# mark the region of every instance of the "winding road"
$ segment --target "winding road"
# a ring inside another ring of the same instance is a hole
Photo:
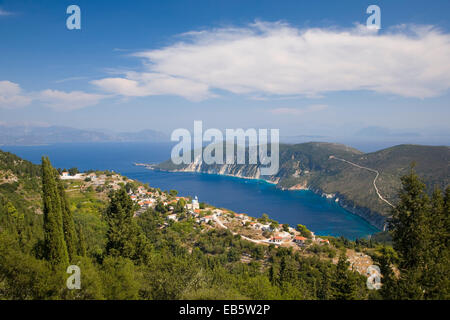
[[[369,168],[362,166],[359,165],[344,159],[339,158],[332,155],[328,158],[330,159],[334,159],[348,163],[356,167],[370,171],[376,173],[375,179],[373,181],[373,185],[378,196],[380,200],[381,200],[388,204],[389,206],[394,207],[391,203],[384,198],[383,197],[380,193],[376,185],[376,182],[379,176],[379,172],[377,170]]]

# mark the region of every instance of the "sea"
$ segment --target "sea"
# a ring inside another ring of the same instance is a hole
[[[259,217],[264,213],[280,223],[288,223],[291,227],[300,224],[305,225],[317,235],[328,236],[343,236],[349,239],[365,238],[379,231],[362,218],[344,209],[332,199],[327,199],[308,190],[285,191],[277,189],[274,185],[261,180],[247,179],[225,176],[200,173],[182,172],[167,172],[151,170],[141,166],[135,166],[134,163],[158,163],[169,159],[172,145],[167,143],[78,143],[35,146],[0,146],[0,150],[11,152],[38,165],[43,155],[49,156],[54,167],[68,169],[76,166],[80,171],[91,170],[112,170],[133,179],[149,184],[150,186],[167,190],[173,189],[178,190],[180,195],[198,197],[200,202],[205,202],[218,207],[230,209],[238,213],[245,213],[253,217]]]

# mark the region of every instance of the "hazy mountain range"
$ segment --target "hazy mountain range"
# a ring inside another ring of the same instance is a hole
[[[0,145],[39,145],[59,143],[79,143],[102,142],[165,142],[169,141],[169,136],[161,132],[153,130],[145,130],[137,132],[129,132],[115,133],[92,130],[87,130],[61,126],[50,126],[46,127],[40,126],[14,126],[0,125]]]

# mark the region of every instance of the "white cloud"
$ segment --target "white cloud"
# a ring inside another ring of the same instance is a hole
[[[94,94],[79,91],[63,92],[65,91],[52,90],[48,89],[41,92],[37,94],[36,99],[40,101],[45,105],[51,108],[61,111],[69,111],[84,108],[90,106],[95,105],[101,100],[107,97],[106,95]]]
[[[10,109],[23,107],[31,103],[31,98],[25,95],[19,85],[15,83],[8,81],[0,81],[0,108]]]
[[[279,115],[299,116],[308,113],[320,111],[327,109],[329,107],[326,105],[312,105],[302,108],[277,108],[269,110],[272,114]]]
[[[450,87],[450,35],[428,26],[399,26],[387,32],[380,34],[358,25],[351,29],[312,28],[300,29],[281,23],[258,22],[242,28],[223,28],[182,34],[182,41],[160,49],[140,52],[134,55],[145,60],[142,72],[127,72],[122,77],[97,80],[92,83],[109,92],[127,96],[146,96],[164,94],[178,95],[193,100],[200,100],[213,96],[212,90],[219,89],[238,94],[253,96],[285,96],[294,95],[319,96],[327,92],[365,90],[386,94],[393,94],[405,97],[425,98],[440,95]]]
[[[141,73],[133,72],[126,72],[126,78],[107,78],[99,80],[95,80],[90,82],[109,92],[126,96],[132,96],[139,97],[155,95],[179,95],[189,100],[198,101],[214,96],[209,91],[208,85],[203,83],[184,78],[175,77],[170,75],[160,73],[146,72]]]
[[[0,108],[7,109],[19,108],[27,106],[35,102],[39,102],[48,107],[62,111],[67,111],[79,109],[97,104],[101,100],[106,98],[109,96],[102,94],[94,94],[81,91],[75,91],[67,92],[49,89],[37,92],[24,92],[18,84],[8,81],[0,81]]]

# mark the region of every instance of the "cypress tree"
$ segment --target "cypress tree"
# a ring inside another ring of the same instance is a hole
[[[136,239],[136,234],[134,234],[133,222],[134,204],[124,188],[121,189],[114,192],[110,195],[110,203],[106,211],[106,220],[108,224],[107,239],[106,250],[107,254],[115,257],[119,256],[127,258],[131,258],[134,257]]]
[[[58,190],[61,203],[62,215],[63,226],[64,238],[68,253],[69,261],[73,261],[75,259],[76,251],[76,244],[77,240],[76,238],[75,227],[72,215],[70,209],[69,205],[62,182],[58,176],[54,177],[58,182]]]
[[[79,223],[77,229],[78,242],[78,246],[77,249],[78,255],[83,256],[83,257],[86,256],[86,245],[83,230],[81,225]]]
[[[57,183],[55,179],[55,170],[52,166],[48,157],[42,157],[42,180],[44,224],[44,255],[46,259],[51,262],[53,266],[63,265],[68,266],[69,260],[67,250],[64,238],[62,212],[62,208]]]

